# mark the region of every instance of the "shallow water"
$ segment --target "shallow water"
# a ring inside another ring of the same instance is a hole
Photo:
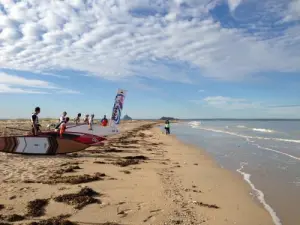
[[[274,224],[295,225],[300,225],[300,129],[300,121],[191,121],[180,124],[172,125],[171,132],[177,136],[182,141],[203,147],[209,153],[213,156],[222,167],[235,171],[240,173],[253,189],[253,193],[269,212],[273,218]]]

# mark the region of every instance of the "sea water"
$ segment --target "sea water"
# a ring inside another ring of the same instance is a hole
[[[175,134],[181,141],[200,146],[213,156],[220,166],[241,174],[245,181],[249,184],[252,189],[252,194],[255,195],[257,200],[263,205],[273,218],[274,224],[278,225],[282,224],[287,225],[300,225],[300,121],[258,121],[242,121],[203,120],[201,121],[188,121],[177,124],[173,124],[171,128],[171,133]]]

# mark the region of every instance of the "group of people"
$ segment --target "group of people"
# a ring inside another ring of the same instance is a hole
[[[56,127],[55,128],[55,131],[59,132],[59,133],[62,138],[63,133],[66,131],[67,127],[67,124],[71,118],[67,117],[67,113],[68,112],[64,111],[59,119],[58,123],[56,124],[52,124],[48,125],[48,129],[49,128],[52,126]],[[40,131],[40,126],[38,116],[39,115],[41,111],[40,107],[36,107],[34,111],[34,114],[33,112],[31,118],[32,130],[32,134],[36,136]],[[94,114],[90,114],[92,115],[90,117],[89,114],[86,114],[83,120],[83,123],[85,123],[89,125],[89,129],[92,130],[92,126],[94,122]],[[102,126],[107,126],[108,124],[108,120],[106,117],[106,115],[105,114],[103,118],[100,122]],[[76,118],[74,118],[74,121],[77,126],[80,122],[81,118],[81,113],[78,113]]]

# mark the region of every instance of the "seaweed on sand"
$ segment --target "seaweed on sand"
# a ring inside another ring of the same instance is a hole
[[[11,214],[13,215],[9,215],[5,216],[5,220],[9,222],[15,222],[24,220],[26,218],[24,216],[16,214]]]
[[[119,160],[113,164],[123,167],[127,167],[126,166],[139,164],[139,160],[135,159],[128,159],[124,160]]]
[[[214,204],[208,204],[201,202],[196,202],[195,204],[199,205],[200,206],[210,208],[219,209],[220,207]]]
[[[61,215],[59,216],[50,218],[45,220],[40,220],[42,221],[28,223],[27,225],[77,225],[79,224],[65,219],[69,217],[72,215]]]
[[[127,156],[122,158],[126,159],[130,159],[143,160],[148,160],[149,158],[145,156],[141,155],[137,155],[139,156]]]
[[[43,216],[45,212],[45,208],[48,204],[49,203],[49,199],[38,199],[28,202],[27,207],[28,214],[27,212],[27,214],[28,216],[37,217]]]
[[[119,153],[124,151],[122,150],[121,150],[114,148],[110,148],[105,150],[104,151],[104,152],[109,153]]]
[[[61,195],[54,198],[54,200],[58,202],[62,202],[70,205],[74,205],[75,207],[75,209],[81,209],[87,205],[95,203],[100,203],[102,202],[98,199],[96,199],[92,196],[98,196],[99,194],[90,188],[86,187],[83,187],[78,193],[68,194]]]
[[[62,168],[56,172],[60,174],[67,173],[76,172],[77,169],[81,169],[82,168],[77,165],[72,165],[74,166],[70,166],[66,168]]]
[[[108,164],[106,162],[102,161],[95,161],[92,163],[99,164]]]
[[[103,177],[106,176],[104,173],[100,173],[98,172],[92,175],[87,174],[70,176],[62,177],[64,176],[55,176],[51,177],[47,180],[41,182],[41,183],[46,184],[56,184],[60,183],[71,184],[78,184],[91,182],[101,180],[103,180]]]
[[[139,164],[140,160],[145,160],[149,159],[148,157],[141,155],[137,155],[139,156],[127,156],[122,158],[124,159],[120,159],[116,162],[114,164],[122,167],[126,167],[126,166]]]

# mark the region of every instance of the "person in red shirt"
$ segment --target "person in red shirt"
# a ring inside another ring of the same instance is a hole
[[[65,133],[67,126],[68,120],[69,122],[69,117],[66,117],[64,121],[61,123],[59,131],[60,137],[62,138],[64,133]]]
[[[108,125],[108,121],[106,117],[106,115],[104,115],[104,117],[101,121],[101,125],[103,126],[107,126]]]

